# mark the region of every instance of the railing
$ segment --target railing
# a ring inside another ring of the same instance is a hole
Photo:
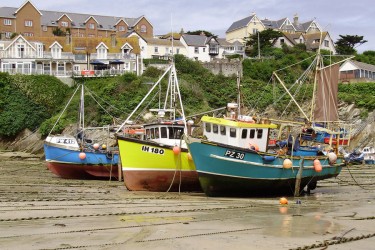
[[[70,60],[74,60],[74,54],[70,52],[62,52],[60,57],[53,57],[51,52],[44,52],[44,54],[43,58],[46,59],[57,59]]]
[[[113,53],[107,53],[107,54],[106,58],[100,57],[99,58],[97,53],[93,53],[89,55],[91,60],[95,59],[100,60],[107,60],[120,59],[127,60],[135,60],[136,58],[135,54],[131,53],[132,54]]]

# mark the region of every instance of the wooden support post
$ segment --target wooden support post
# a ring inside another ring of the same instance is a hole
[[[300,166],[296,177],[295,189],[294,196],[296,197],[300,196],[300,187],[302,175],[304,164],[304,157],[301,157],[300,163],[299,166]]]
[[[120,154],[119,152],[118,161],[118,181],[120,181],[121,183],[122,179],[122,167]]]

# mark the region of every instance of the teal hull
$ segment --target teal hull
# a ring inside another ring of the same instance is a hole
[[[328,161],[328,157],[324,156],[319,158],[322,166],[322,172],[315,172],[313,165],[314,157],[293,157],[293,167],[288,169],[282,167],[285,157],[279,157],[276,155],[263,155],[251,150],[229,147],[225,145],[211,144],[200,142],[191,142],[189,146],[198,174],[201,187],[208,196],[254,196],[268,194],[293,194],[295,191],[295,185],[300,165],[303,165],[301,178],[300,191],[307,185],[310,189],[314,189],[317,181],[329,178],[336,177],[340,172],[342,168],[343,159],[339,158],[334,165],[330,165]]]

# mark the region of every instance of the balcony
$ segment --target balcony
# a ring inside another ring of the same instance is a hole
[[[214,55],[218,55],[219,53],[219,46],[215,45],[214,46],[210,45],[209,48],[209,55],[214,56]]]
[[[107,57],[105,58],[102,57],[104,56],[98,56],[98,54],[97,53],[93,53],[90,55],[90,59],[92,60],[96,59],[101,60],[111,60],[115,59],[124,60],[135,60],[136,58],[135,54],[131,53],[130,54],[114,53],[107,53]]]
[[[53,57],[51,52],[44,52],[44,54],[43,59],[62,60],[69,60],[73,61],[74,59],[74,54],[70,52],[61,52],[61,53],[60,57]]]

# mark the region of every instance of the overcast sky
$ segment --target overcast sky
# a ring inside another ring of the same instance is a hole
[[[300,22],[305,22],[315,18],[324,30],[328,30],[335,42],[340,35],[362,35],[368,42],[356,48],[360,52],[367,50],[375,50],[375,9],[373,0],[357,0],[353,1],[341,0],[217,0],[99,0],[31,0],[38,9],[45,10],[103,15],[125,17],[138,17],[144,15],[153,25],[155,35],[164,34],[172,31],[179,32],[182,27],[185,31],[206,30],[224,38],[225,32],[233,22],[249,16],[254,12],[262,19],[278,20],[287,17],[293,22],[293,15],[298,14]],[[0,0],[0,6],[19,7],[26,1],[23,0]]]

